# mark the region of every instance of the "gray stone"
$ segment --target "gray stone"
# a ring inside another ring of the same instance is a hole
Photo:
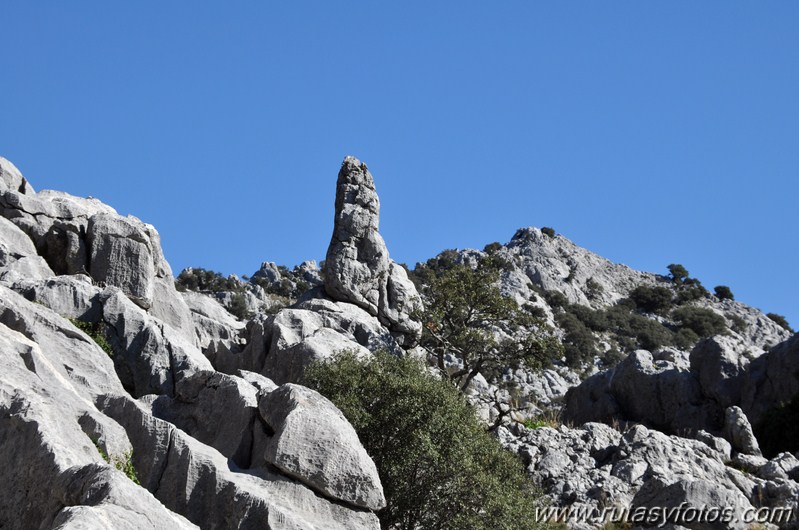
[[[315,391],[293,384],[286,384],[260,398],[259,407],[262,417],[275,433],[267,446],[265,459],[286,473],[328,496],[358,506],[376,511],[385,507],[386,503],[375,465],[361,444],[353,428],[334,405]]]
[[[752,428],[747,417],[739,407],[734,406],[726,409],[723,432],[725,437],[732,445],[735,450],[742,453],[758,456],[762,456],[757,440],[754,435]]]
[[[354,510],[341,503],[335,503],[317,495],[300,483],[269,471],[241,473],[230,469],[229,461],[217,451],[195,440],[167,422],[149,415],[143,407],[129,398],[108,396],[97,403],[106,414],[116,419],[126,428],[134,448],[133,461],[143,486],[150,491],[168,508],[207,528],[259,528],[264,526],[281,530],[378,530],[379,523],[375,515],[367,511]]]
[[[379,200],[376,192],[373,178],[366,165],[353,157],[346,157],[338,176],[335,207],[335,218],[333,234],[326,258],[324,272],[326,293],[334,300],[353,303],[379,319],[390,329],[398,334],[398,340],[412,346],[421,333],[421,323],[414,319],[414,314],[422,308],[421,298],[403,270],[391,261],[384,241],[379,232]]]
[[[690,358],[691,368],[698,378],[702,391],[705,396],[714,400],[723,408],[740,403],[742,386],[749,360],[740,353],[744,347],[732,337],[722,336],[716,336],[702,341],[692,350]]]
[[[757,425],[767,411],[784,403],[790,402],[799,392],[799,333],[787,340],[777,345],[767,353],[752,361],[749,366],[748,375],[744,382],[740,406],[746,414],[752,424]]]
[[[258,411],[257,389],[244,380],[237,377],[210,371],[201,371],[179,380],[176,384],[175,397],[161,396],[152,402],[152,411],[155,416],[168,421],[199,441],[218,450],[221,454],[230,459],[240,468],[247,469],[251,467],[253,459],[253,441],[255,436],[254,429],[263,429]],[[260,462],[263,458],[261,454],[256,456]]]
[[[21,194],[35,194],[35,192],[26,179],[22,175],[20,171],[7,159],[0,157],[0,192],[9,191]]]
[[[646,482],[633,500],[633,508],[656,508],[671,510],[684,509],[670,521],[695,530],[727,529],[734,528],[746,529],[748,525],[743,520],[743,515],[747,509],[751,509],[751,505],[741,492],[734,488],[728,488],[718,483],[705,480],[682,480],[669,484],[662,480],[653,478]],[[720,511],[726,508],[731,510],[731,517],[725,518]],[[655,521],[651,526],[657,526],[661,521]],[[705,512],[708,508],[714,510]]]

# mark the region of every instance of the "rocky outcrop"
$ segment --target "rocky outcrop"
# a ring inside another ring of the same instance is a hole
[[[637,425],[621,433],[605,424],[589,423],[577,428],[560,427],[556,428],[544,427],[532,430],[517,424],[510,429],[500,428],[498,434],[502,444],[521,457],[530,475],[557,506],[586,510],[590,514],[600,517],[604,509],[633,510],[646,507],[670,508],[685,503],[684,508],[727,507],[734,511],[728,522],[671,520],[688,528],[744,528],[743,515],[747,509],[766,508],[793,508],[793,520],[780,522],[796,525],[799,484],[790,479],[784,469],[795,470],[792,457],[785,455],[766,463],[765,459],[750,473],[737,470],[730,459],[730,445],[723,440],[702,432],[697,440],[671,436]],[[601,527],[609,521],[594,520],[589,524],[573,520],[571,526],[588,528]],[[656,520],[642,526],[662,526],[663,520]],[[762,477],[772,468],[779,469],[769,478]]]
[[[376,511],[387,506],[375,465],[361,445],[353,428],[335,406],[315,391],[294,384],[286,384],[262,396],[259,403],[260,414],[275,433],[268,442],[265,455],[266,460],[289,475],[298,479],[327,496],[358,506]]]
[[[768,410],[790,401],[799,394],[799,333],[788,340],[779,344],[767,353],[752,361],[747,372],[747,376],[743,382],[741,406],[753,425],[757,424]]]
[[[379,201],[372,176],[365,164],[353,157],[346,157],[338,176],[336,195],[334,228],[324,267],[325,290],[332,299],[357,305],[376,317],[395,334],[402,345],[413,346],[421,332],[421,323],[413,317],[421,308],[421,300],[413,284],[402,267],[390,260],[388,251],[379,231]]]
[[[36,193],[6,161],[0,160],[0,355],[0,474],[8,493],[0,501],[0,527],[7,528],[209,528],[339,529],[374,530],[380,527],[374,511],[382,507],[383,492],[373,464],[341,413],[330,403],[300,386],[293,389],[305,398],[287,403],[275,397],[274,406],[266,404],[279,387],[262,375],[237,369],[231,374],[217,373],[198,347],[237,349],[242,324],[228,317],[217,302],[191,299],[193,312],[175,290],[155,229],[131,217],[123,218],[98,201],[51,192]]]
[[[755,455],[760,454],[750,426],[758,423],[765,412],[792,399],[799,391],[799,365],[796,353],[799,342],[795,337],[754,359],[750,358],[751,352],[733,337],[717,336],[700,342],[690,354],[690,367],[678,362],[656,359],[647,351],[635,351],[613,369],[592,376],[567,393],[564,419],[578,424],[590,421],[613,422],[640,422],[668,433],[708,431],[725,436],[739,452]]]

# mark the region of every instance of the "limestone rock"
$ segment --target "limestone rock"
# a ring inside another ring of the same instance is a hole
[[[266,460],[286,473],[328,496],[358,506],[376,511],[384,507],[386,503],[375,465],[362,446],[354,430],[337,408],[317,392],[297,385],[286,384],[271,392],[263,395],[259,403],[261,414],[266,422],[275,432],[266,449]]]
[[[723,431],[726,439],[732,444],[733,448],[739,452],[756,456],[762,456],[758,443],[753,433],[752,428],[746,416],[740,408],[736,406],[732,406],[725,410],[725,417]]]
[[[170,424],[148,414],[144,407],[129,398],[108,396],[99,401],[98,406],[109,416],[116,419],[127,431],[134,449],[134,463],[143,486],[150,491],[168,508],[207,528],[255,528],[266,527],[281,530],[377,530],[380,524],[372,512],[354,510],[340,503],[335,503],[316,495],[302,484],[269,471],[242,473],[231,470],[227,459],[217,451],[195,440]]]
[[[781,404],[789,402],[795,395],[799,394],[799,333],[773,348],[767,353],[759,357],[750,363],[747,377],[744,382],[742,393],[741,407],[753,425],[757,425],[767,411]]]
[[[379,201],[372,176],[365,164],[352,157],[346,157],[338,176],[335,206],[335,217],[333,234],[325,262],[324,275],[326,292],[334,300],[353,303],[379,319],[398,335],[400,342],[413,345],[421,332],[421,323],[414,319],[414,312],[421,310],[421,299],[402,268],[391,261],[384,241],[379,232]]]
[[[698,379],[703,393],[709,398],[714,399],[722,409],[741,402],[741,391],[749,362],[749,359],[740,353],[745,348],[732,337],[718,336],[701,341],[693,350],[690,355],[691,369]]]
[[[715,431],[721,428],[722,421],[720,409],[717,404],[703,400],[701,388],[696,378],[689,372],[678,368],[667,361],[654,361],[651,352],[640,350],[631,354],[613,369],[593,376],[567,393],[564,415],[565,420],[581,423],[588,421],[633,421],[642,422],[669,432],[676,432],[682,429]]]
[[[0,157],[0,193],[7,190],[22,194],[33,194],[36,193],[17,168],[7,159]]]

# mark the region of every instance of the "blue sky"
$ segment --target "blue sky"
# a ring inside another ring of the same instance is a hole
[[[0,60],[0,154],[14,161],[37,189],[50,188],[97,197],[156,226],[174,271],[196,265],[229,273],[251,273],[265,260],[291,265],[323,257],[331,234],[336,173],[343,157],[351,153],[366,162],[374,173],[383,207],[381,229],[394,259],[412,264],[447,248],[481,247],[493,241],[507,242],[521,226],[548,226],[605,257],[639,269],[663,273],[670,262],[682,263],[707,286],[729,284],[738,299],[799,324],[797,181],[799,173],[799,2],[734,2],[698,2],[346,2],[105,2],[4,2]]]

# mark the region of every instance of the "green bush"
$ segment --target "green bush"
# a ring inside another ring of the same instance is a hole
[[[722,316],[711,310],[692,306],[685,306],[674,310],[672,316],[676,321],[680,322],[681,327],[690,329],[701,338],[704,338],[720,334],[726,333],[727,329],[726,322]]]
[[[563,329],[564,333],[563,343],[565,360],[567,365],[571,367],[579,367],[582,362],[589,362],[597,353],[596,340],[594,335],[586,325],[573,313],[567,311],[556,314],[557,325]]]
[[[494,254],[503,248],[503,246],[498,242],[494,242],[489,244],[484,247],[483,251],[488,254]]]
[[[700,339],[700,338],[692,329],[686,328],[681,328],[676,334],[674,340],[675,345],[679,348],[686,351],[691,351]]]
[[[623,350],[628,351],[638,348],[646,349],[651,351],[674,343],[674,333],[662,324],[638,314],[631,313],[628,305],[620,303],[607,310],[607,316],[610,330],[615,334],[616,338]]]
[[[677,305],[683,305],[701,299],[709,295],[708,291],[700,285],[693,285],[683,284],[677,288]]]
[[[728,286],[720,285],[714,288],[715,296],[721,300],[734,300],[734,296],[731,290]]]
[[[670,309],[673,303],[673,295],[671,290],[666,287],[641,285],[635,288],[630,294],[630,298],[639,310],[649,313],[661,313]]]
[[[766,316],[773,321],[783,328],[791,333],[794,333],[794,331],[790,325],[785,317],[781,315],[773,313],[768,313]]]
[[[237,280],[231,277],[224,277],[221,273],[201,268],[185,268],[179,275],[176,280],[176,288],[181,291],[221,292],[225,291],[238,292],[243,291],[243,285]]]
[[[76,327],[88,335],[109,357],[113,357],[113,349],[107,340],[104,332],[105,324],[98,322],[88,322],[75,319],[70,319],[70,322]]]
[[[432,375],[420,361],[409,357],[399,358],[380,352],[368,361],[359,360],[352,353],[342,352],[331,361],[311,365],[306,372],[304,384],[319,391],[337,405],[352,424],[365,448],[376,464],[387,500],[387,507],[378,513],[382,528],[460,530],[519,530],[539,528],[534,516],[540,495],[526,476],[519,460],[506,450],[479,424],[473,410],[453,384]]]
[[[684,266],[680,264],[670,264],[667,268],[669,271],[671,280],[676,284],[681,284],[688,278],[689,274],[688,270]]]
[[[794,453],[799,451],[799,393],[789,403],[778,406],[768,411],[753,430],[765,458],[772,458],[782,452]]]
[[[232,297],[229,305],[227,308],[229,312],[240,320],[246,320],[251,318],[252,314],[249,310],[247,304],[246,299],[243,293],[235,293]]]
[[[544,227],[540,229],[542,233],[550,238],[552,238],[556,237],[556,233],[554,229],[550,227]]]

